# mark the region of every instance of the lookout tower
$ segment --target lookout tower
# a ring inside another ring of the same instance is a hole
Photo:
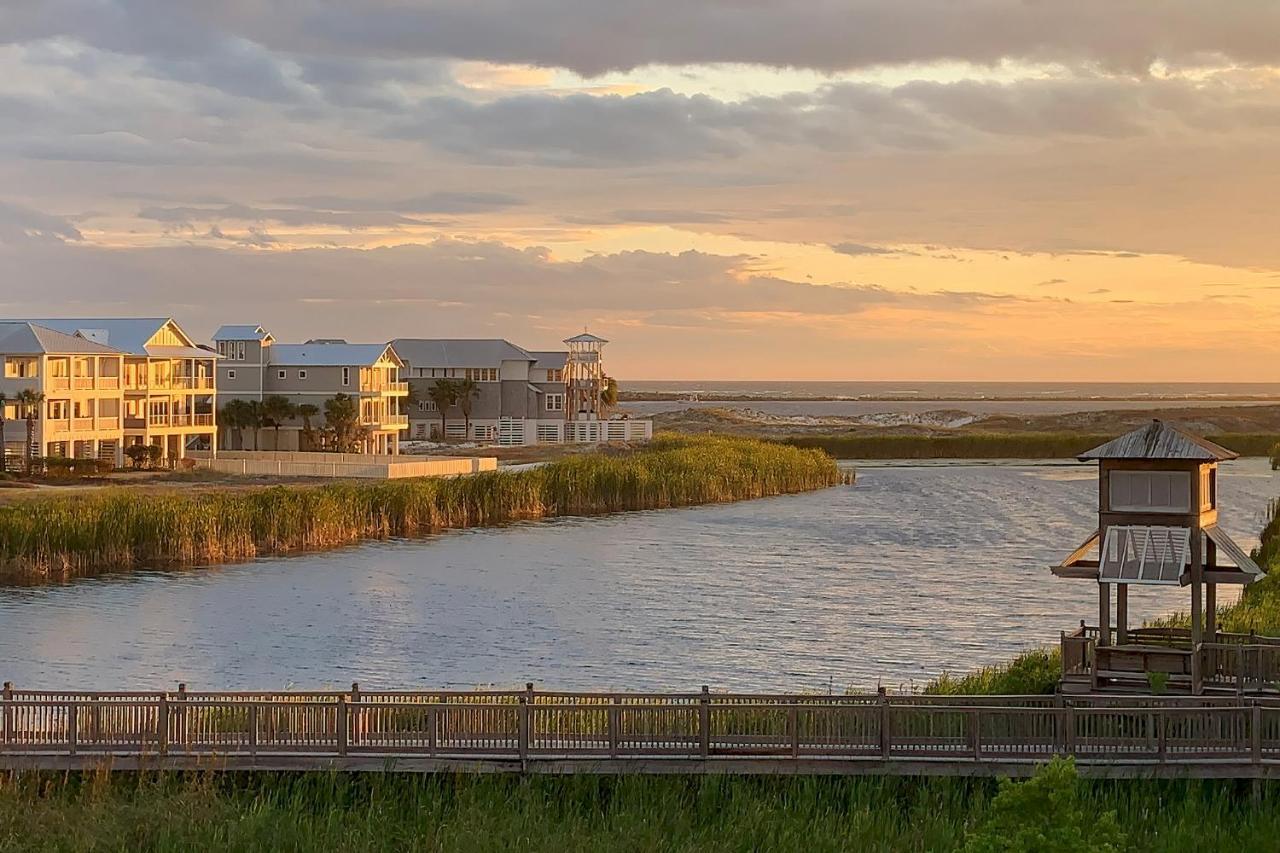
[[[1077,634],[1063,637],[1065,691],[1073,680],[1079,689],[1083,675],[1091,689],[1110,682],[1122,683],[1127,672],[1145,680],[1147,672],[1163,672],[1175,677],[1189,676],[1193,693],[1200,691],[1201,644],[1217,641],[1216,590],[1219,584],[1246,585],[1261,577],[1262,571],[1219,525],[1217,477],[1219,462],[1235,459],[1238,454],[1155,419],[1150,424],[1081,454],[1080,461],[1098,461],[1098,528],[1087,540],[1052,571],[1056,576],[1093,580],[1099,587],[1098,629],[1081,628]],[[1128,587],[1133,584],[1190,586],[1190,630],[1128,628]],[[1112,590],[1115,598],[1114,635],[1112,631]],[[1096,548],[1098,559],[1089,559]]]
[[[605,384],[602,357],[602,348],[609,341],[585,332],[564,340],[568,348],[565,371],[566,397],[566,416],[568,420],[598,420],[601,412],[601,399]]]

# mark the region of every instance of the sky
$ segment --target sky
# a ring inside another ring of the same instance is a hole
[[[170,315],[201,339],[223,323],[263,323],[282,342],[323,336],[375,342],[395,337],[503,337],[542,350],[585,328],[608,339],[607,369],[624,379],[1277,381],[1280,338],[1280,5],[1274,0],[966,0],[273,0],[0,0],[0,317]]]

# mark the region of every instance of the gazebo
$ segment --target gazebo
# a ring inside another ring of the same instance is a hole
[[[1216,622],[1216,594],[1219,584],[1247,585],[1262,576],[1262,571],[1219,525],[1217,477],[1219,463],[1237,458],[1237,454],[1203,438],[1156,420],[1145,426],[1081,454],[1080,461],[1098,461],[1098,529],[1051,571],[1058,577],[1088,579],[1098,584],[1099,604],[1097,628],[1082,625],[1076,633],[1063,636],[1063,692],[1080,692],[1110,688],[1146,687],[1153,672],[1174,687],[1186,686],[1193,694],[1201,691],[1208,666],[1226,657],[1218,647],[1227,642],[1246,643],[1218,633]],[[1190,629],[1129,628],[1128,588],[1134,584],[1190,587]]]

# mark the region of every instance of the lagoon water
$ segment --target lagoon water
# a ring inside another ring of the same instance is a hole
[[[0,589],[0,678],[24,687],[96,689],[171,689],[179,680],[202,689],[321,688],[359,682],[368,689],[523,685],[570,688],[819,690],[918,684],[938,674],[995,663],[1025,648],[1057,642],[1059,631],[1096,616],[1096,587],[1088,582],[1054,579],[1046,567],[1075,547],[1093,527],[1097,474],[1089,466],[943,464],[861,467],[857,486],[728,505],[525,524],[502,529],[451,532],[425,540],[376,543],[340,551],[181,572],[137,572],[44,587]],[[1224,524],[1246,548],[1254,544],[1268,500],[1280,494],[1280,480],[1261,459],[1225,464],[1220,481]],[[1133,621],[1186,608],[1186,589],[1136,588],[1130,597]]]

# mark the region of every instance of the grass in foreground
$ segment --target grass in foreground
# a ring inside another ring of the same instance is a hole
[[[224,776],[49,775],[0,778],[0,850],[184,851],[189,850],[387,850],[722,851],[1077,850],[1081,840],[1092,850],[1265,850],[1280,836],[1279,790],[1268,789],[1261,805],[1252,805],[1246,784],[1172,782],[1080,783],[1064,761],[1032,783],[999,786],[991,780],[781,777],[438,777],[271,774]],[[1102,817],[1115,812],[1115,826]]]
[[[984,433],[958,431],[950,434],[920,435],[831,435],[795,436],[779,440],[792,446],[821,449],[837,459],[1070,459],[1091,448],[1115,438],[1117,434],[1092,434],[1073,432]],[[1244,456],[1270,456],[1279,436],[1272,434],[1232,433],[1208,437],[1213,441]]]
[[[29,500],[0,507],[0,574],[30,578],[64,577],[141,565],[176,566],[247,560],[261,554],[337,547],[368,538],[415,535],[448,528],[502,524],[518,520],[686,506],[746,499],[818,489],[839,483],[842,477],[834,461],[823,453],[741,438],[662,437],[633,451],[602,450],[515,472],[501,471],[451,479],[415,479],[308,486],[278,486],[257,490],[209,489],[194,493],[141,493],[119,488],[66,497]]]

